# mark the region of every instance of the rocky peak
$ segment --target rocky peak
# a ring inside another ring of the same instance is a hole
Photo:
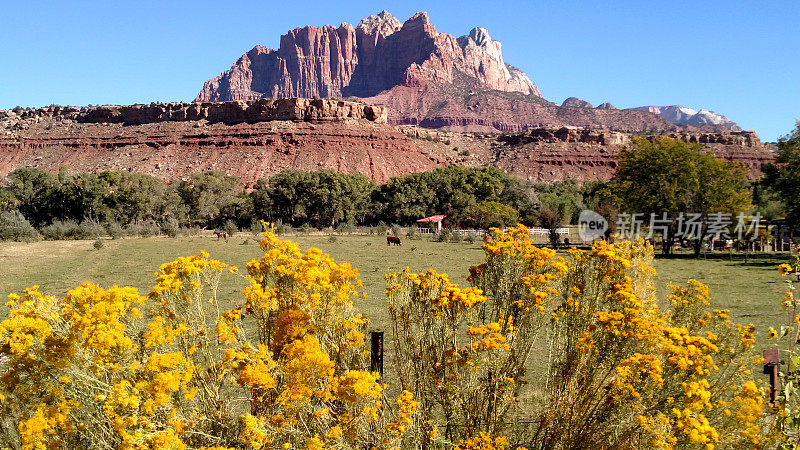
[[[470,32],[468,36],[463,36],[460,39],[467,37],[471,40],[477,45],[483,47],[487,47],[490,43],[494,42],[491,38],[489,34],[488,30],[482,27],[474,27]]]
[[[604,102],[596,107],[596,109],[613,110],[617,110],[617,108],[612,105],[612,104],[608,102]]]
[[[576,97],[569,97],[562,103],[561,107],[587,108],[593,108],[593,106],[588,102],[584,100],[580,99]]]
[[[406,24],[411,23],[419,24],[424,26],[427,25],[431,25],[431,23],[427,12],[420,11],[410,18],[405,22]]]
[[[379,13],[371,15],[361,20],[358,24],[356,28],[367,35],[378,34],[385,37],[390,35],[402,28],[403,24],[385,9]]]
[[[460,47],[465,50],[468,46],[472,45],[481,50],[489,57],[500,63],[500,66],[507,72],[502,56],[501,46],[500,42],[492,40],[487,29],[480,27],[475,27],[470,31],[469,35],[459,37],[457,41]]]

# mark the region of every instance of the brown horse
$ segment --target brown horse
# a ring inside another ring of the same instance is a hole
[[[398,237],[392,236],[387,236],[387,246],[395,245],[400,246],[402,245],[401,241]]]
[[[224,238],[227,242],[228,237],[228,233],[224,231],[215,231],[214,233],[219,241],[221,239],[219,238]]]

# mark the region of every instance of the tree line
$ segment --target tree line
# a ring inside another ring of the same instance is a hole
[[[424,172],[393,177],[386,184],[378,184],[361,174],[345,174],[329,170],[310,172],[290,170],[257,181],[252,189],[243,189],[240,178],[217,171],[194,173],[188,179],[169,183],[145,174],[117,171],[72,174],[63,168],[56,174],[33,168],[20,168],[9,173],[0,187],[0,238],[13,239],[41,230],[48,230],[46,237],[61,238],[75,227],[109,230],[142,227],[169,234],[179,228],[248,228],[257,226],[261,219],[297,227],[308,226],[319,228],[388,224],[411,225],[418,219],[436,214],[447,214],[446,227],[487,228],[493,226],[512,226],[519,222],[531,225],[542,224],[542,217],[556,216],[559,222],[568,223],[585,206],[592,184],[581,185],[573,181],[552,184],[532,183],[493,168],[446,167]]]

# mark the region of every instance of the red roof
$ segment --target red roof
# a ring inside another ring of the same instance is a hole
[[[446,219],[446,215],[436,215],[432,216],[417,220],[417,222],[435,222],[433,223],[441,222],[445,217]]]

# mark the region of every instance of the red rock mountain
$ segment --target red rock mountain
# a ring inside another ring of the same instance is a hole
[[[608,102],[595,109],[588,102],[572,97],[559,106],[543,99],[539,90],[524,73],[504,61],[500,43],[492,39],[486,29],[477,27],[459,38],[437,31],[426,13],[419,12],[403,24],[387,11],[363,19],[357,26],[344,23],[337,27],[331,26],[295,28],[281,37],[278,51],[258,45],[237,60],[229,70],[206,82],[195,101],[222,101],[293,97],[345,98],[389,107],[388,123],[395,125],[407,124],[458,131],[496,132],[521,131],[529,128],[575,126],[639,132],[698,131],[723,131],[731,129],[730,124],[712,121],[674,122],[670,117],[647,110],[617,110]]]
[[[546,100],[526,75],[503,61],[500,43],[491,39],[486,29],[476,28],[458,38],[437,31],[423,12],[402,23],[385,11],[352,25],[296,28],[282,37],[278,51],[258,46],[240,58],[229,71],[207,82],[194,103],[91,107],[53,107],[20,111],[0,111],[0,176],[18,167],[35,167],[55,172],[65,165],[72,171],[128,170],[146,173],[168,180],[186,178],[190,173],[215,168],[240,177],[244,185],[286,169],[316,170],[326,168],[348,173],[361,173],[381,182],[393,176],[449,165],[494,166],[531,180],[550,181],[563,179],[606,180],[615,170],[614,154],[636,135],[668,136],[704,144],[718,156],[747,165],[753,178],[759,176],[762,163],[774,160],[773,148],[760,142],[755,132],[730,132],[722,115],[676,107],[619,110],[607,102],[597,107],[573,97],[559,106]]]
[[[282,36],[278,51],[257,46],[241,57],[232,68],[218,77],[206,82],[195,101],[247,100],[269,97],[369,97],[398,85],[422,86],[428,83],[452,83],[458,72],[476,79],[486,88],[541,97],[539,90],[524,73],[503,62],[500,42],[492,40],[485,28],[474,28],[468,35],[457,38],[445,33],[439,33],[430,22],[427,13],[421,12],[402,24],[387,11],[361,20],[357,27],[344,23],[337,28],[331,25],[297,28]]]

